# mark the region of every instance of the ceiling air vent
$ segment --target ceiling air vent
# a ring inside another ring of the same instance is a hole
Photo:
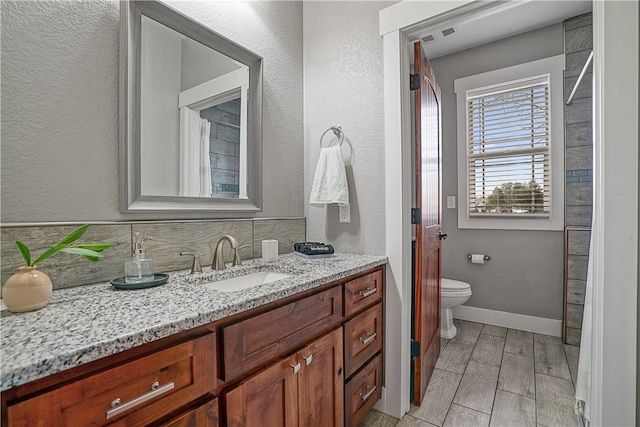
[[[455,31],[456,30],[453,27],[443,30],[442,31],[443,36],[447,36],[454,33]]]
[[[434,36],[430,34],[422,38],[422,41],[425,42],[429,42],[434,40]]]

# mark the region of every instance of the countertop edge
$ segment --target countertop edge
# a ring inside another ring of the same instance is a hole
[[[242,302],[214,309],[208,312],[195,313],[191,316],[170,321],[166,323],[153,325],[126,335],[116,336],[110,339],[92,343],[79,347],[73,351],[13,366],[8,369],[3,364],[0,391],[5,391],[103,358],[214,322],[220,321],[231,316],[292,296],[365,271],[386,264],[388,259],[384,256],[368,256],[371,260],[328,274],[307,279],[283,289],[249,298]],[[350,254],[339,254],[348,257]]]

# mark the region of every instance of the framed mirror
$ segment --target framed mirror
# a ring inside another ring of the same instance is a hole
[[[124,213],[198,212],[236,216],[260,211],[262,206],[262,58],[167,6],[156,1],[129,1],[121,3],[120,89],[120,210]]]

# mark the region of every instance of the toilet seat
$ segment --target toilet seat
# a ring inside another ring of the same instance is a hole
[[[454,294],[470,292],[471,289],[468,283],[455,280],[451,279],[441,278],[441,292],[444,293],[454,293]]]

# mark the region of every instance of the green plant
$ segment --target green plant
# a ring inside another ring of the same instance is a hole
[[[83,256],[91,261],[97,261],[103,256],[102,251],[115,245],[115,243],[100,243],[72,244],[84,235],[89,225],[85,224],[70,233],[54,245],[39,256],[32,262],[31,257],[31,253],[29,249],[23,242],[16,240],[15,242],[25,262],[26,266],[32,267],[44,260],[49,258],[59,252],[63,252]]]

